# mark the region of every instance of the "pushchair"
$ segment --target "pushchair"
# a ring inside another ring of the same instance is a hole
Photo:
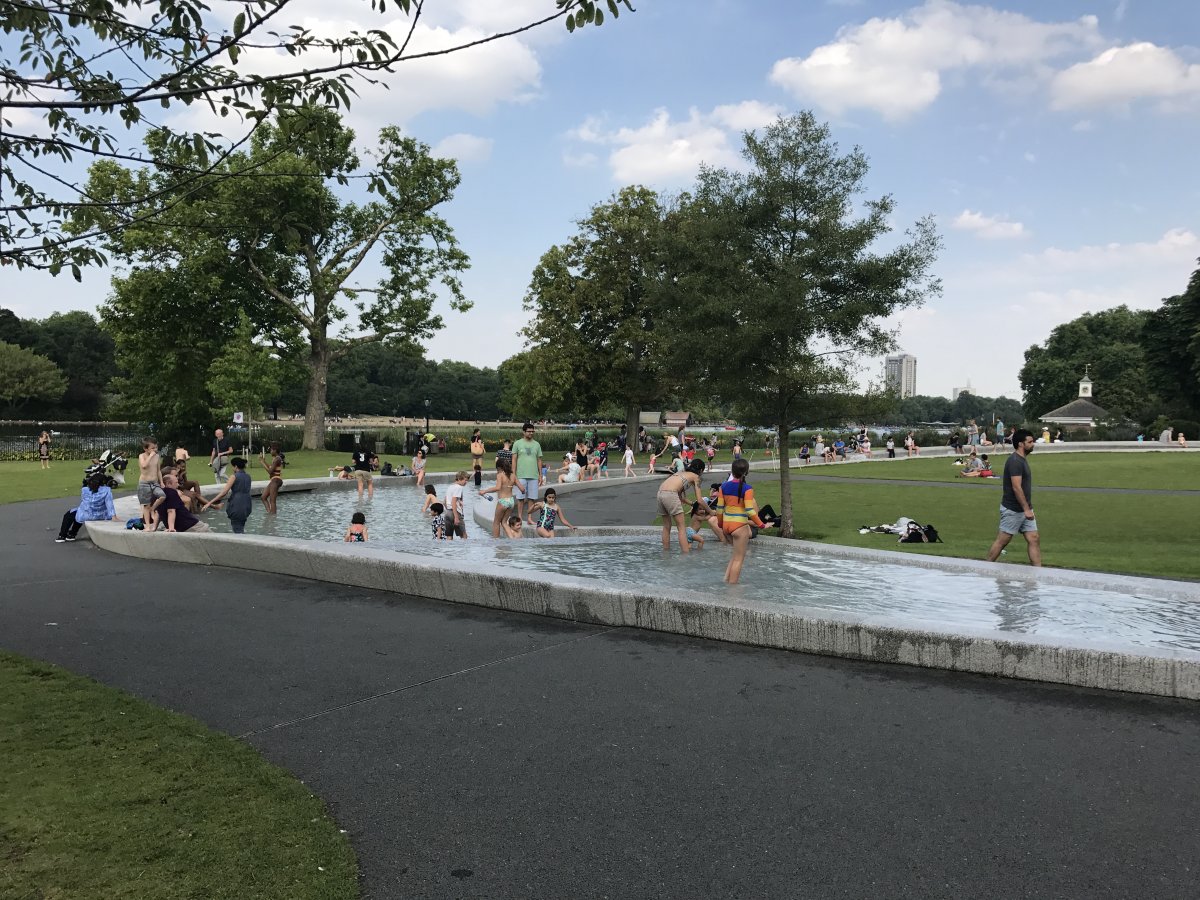
[[[91,478],[96,475],[104,476],[103,484],[111,488],[124,484],[124,473],[129,461],[122,455],[111,450],[106,450],[85,469],[81,485],[86,486]]]

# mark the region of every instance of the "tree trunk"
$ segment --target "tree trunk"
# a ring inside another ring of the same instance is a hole
[[[626,438],[627,444],[633,448],[636,453],[641,451],[637,444],[637,437],[641,410],[639,405],[632,403],[627,405],[626,418]]]
[[[790,478],[790,448],[789,443],[790,427],[786,413],[781,416],[781,420],[777,427],[778,438],[777,457],[780,468],[780,501],[781,505],[780,514],[781,519],[780,532],[781,537],[790,538],[794,536],[793,523],[793,508]]]
[[[325,412],[327,393],[327,381],[330,362],[329,348],[324,338],[312,337],[310,341],[310,355],[307,363],[310,373],[303,435],[302,450],[323,450],[325,433]]]

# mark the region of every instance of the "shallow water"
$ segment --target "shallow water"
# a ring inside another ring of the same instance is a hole
[[[354,491],[336,490],[283,494],[276,517],[265,515],[259,502],[246,528],[251,533],[340,542],[354,510],[364,511],[371,537],[368,547],[470,562],[485,567],[532,570],[600,580],[609,585],[625,585],[652,592],[658,587],[715,596],[780,602],[845,615],[895,619],[936,630],[985,629],[1012,633],[1016,637],[1064,642],[1073,640],[1200,651],[1200,603],[1107,590],[1096,590],[885,563],[879,563],[797,550],[774,542],[752,543],[740,584],[730,587],[721,581],[730,551],[710,540],[702,551],[683,556],[676,547],[664,553],[659,536],[494,540],[470,518],[472,505],[491,502],[467,485],[468,541],[432,541],[427,517],[420,512],[424,491],[411,484],[377,489],[375,499],[359,501]],[[228,531],[228,520],[218,512],[204,516],[215,530]],[[446,486],[438,485],[438,495],[443,498]],[[569,496],[563,499],[569,515]]]

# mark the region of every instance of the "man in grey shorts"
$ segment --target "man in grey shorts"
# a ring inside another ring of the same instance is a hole
[[[1000,509],[1000,522],[998,534],[986,557],[988,561],[995,561],[1016,533],[1021,533],[1025,536],[1030,564],[1034,566],[1041,566],[1040,538],[1032,506],[1032,484],[1031,471],[1027,458],[1035,446],[1035,439],[1029,431],[1019,428],[1013,435],[1014,450],[1005,463],[1003,475],[1003,496]]]

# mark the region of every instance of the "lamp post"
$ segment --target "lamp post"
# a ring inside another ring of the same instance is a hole
[[[429,414],[429,410],[431,403],[431,399],[425,398],[424,403],[426,412],[425,417],[425,429],[424,433],[428,434],[430,429]]]

